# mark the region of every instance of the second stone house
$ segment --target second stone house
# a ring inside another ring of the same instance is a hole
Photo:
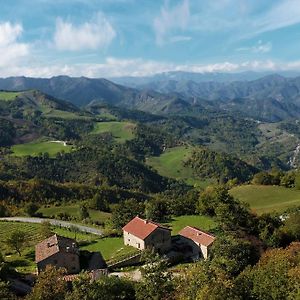
[[[171,248],[171,230],[159,224],[152,221],[143,219],[138,217],[136,217],[123,227],[124,243],[125,245],[129,245],[141,250],[148,249],[155,249],[159,253],[163,253],[167,251]]]
[[[37,244],[35,248],[35,260],[37,264],[38,272],[43,271],[47,265],[51,265],[60,268],[65,268],[68,274],[78,273],[80,270],[79,253],[79,249],[77,244],[75,240],[68,238],[63,237],[56,234],[48,238]]]

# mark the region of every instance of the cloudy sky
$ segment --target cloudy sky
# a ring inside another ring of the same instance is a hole
[[[300,70],[300,0],[217,0],[211,1],[203,0],[0,0],[0,77],[19,75],[38,77],[48,77],[62,74],[74,76],[107,77],[131,75],[135,76],[146,75],[175,70],[198,72],[236,72],[248,70],[261,71]]]

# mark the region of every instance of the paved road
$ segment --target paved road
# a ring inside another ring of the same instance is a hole
[[[2,217],[4,218],[0,218],[0,221],[14,221],[18,222],[37,223],[41,223],[47,221],[49,221],[51,225],[64,227],[66,228],[75,227],[82,232],[85,232],[101,236],[102,234],[103,236],[103,231],[98,229],[86,226],[68,222],[54,219],[39,218],[27,217]]]

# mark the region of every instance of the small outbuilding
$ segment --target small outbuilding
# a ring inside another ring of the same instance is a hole
[[[185,242],[189,247],[191,254],[192,259],[198,259],[202,257],[206,260],[209,254],[209,250],[215,239],[215,237],[211,234],[203,231],[195,227],[187,226],[186,227],[182,229],[179,233],[179,235],[183,242]]]
[[[164,253],[171,248],[171,231],[170,229],[152,221],[140,218],[138,216],[133,219],[126,225],[123,228],[124,244],[134,247],[141,250],[148,249],[155,249],[159,253]]]

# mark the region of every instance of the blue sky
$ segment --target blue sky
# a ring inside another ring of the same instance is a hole
[[[191,0],[41,0],[0,0],[0,77],[22,75],[36,77],[48,77],[62,74],[76,76],[102,77],[151,75],[155,73],[178,70],[196,72],[236,72],[248,70],[261,71],[300,70],[300,0],[217,0],[211,1]]]

